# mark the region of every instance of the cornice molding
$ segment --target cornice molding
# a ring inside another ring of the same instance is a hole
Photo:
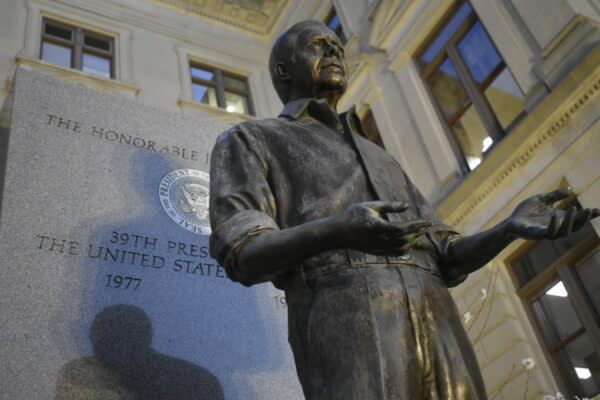
[[[566,87],[557,87],[542,104],[519,125],[498,147],[485,162],[470,175],[465,180],[437,209],[440,216],[451,226],[460,227],[482,206],[491,195],[498,193],[502,186],[526,166],[529,161],[547,145],[566,130],[570,123],[581,114],[584,109],[598,99],[600,88],[600,46],[583,62],[579,71],[574,71],[563,83]]]
[[[215,19],[201,18],[195,14],[157,4],[158,0],[139,0],[143,5],[121,0],[107,0],[92,2],[88,0],[26,0],[33,6],[51,9],[78,16],[85,15],[93,15],[98,18],[119,26],[136,27],[166,36],[196,48],[200,42],[203,49],[210,49],[231,57],[242,57],[236,46],[222,46],[223,40],[233,40],[241,46],[248,49],[248,53],[243,57],[250,62],[261,61],[263,53],[269,51],[270,35],[260,35],[241,28],[236,28],[230,24],[217,23]],[[169,9],[173,12],[165,12],[165,8]],[[254,54],[260,54],[255,59]]]
[[[196,16],[239,28],[246,31],[259,35],[267,35],[271,34],[279,19],[291,2],[290,0],[145,0],[173,10],[180,13]]]
[[[245,121],[258,119],[256,117],[246,114],[231,113],[220,108],[183,98],[180,98],[177,102],[178,106],[183,109],[190,109],[204,112],[208,120],[223,122],[228,124],[235,125]]]
[[[15,59],[16,68],[20,67],[31,68],[45,71],[51,74],[55,77],[67,81],[80,83],[88,87],[110,94],[127,94],[131,96],[135,96],[139,93],[140,89],[133,85],[120,81],[114,79],[110,79],[54,64],[44,61],[23,56],[17,56]],[[9,81],[6,85],[10,86]]]
[[[392,63],[399,54],[407,53],[411,56],[424,41],[436,24],[445,14],[447,10],[454,2],[450,0],[382,0],[373,13],[373,20],[372,27],[369,37],[369,45],[388,54]]]
[[[373,26],[369,40],[369,44],[374,47],[381,50],[387,50],[387,46],[390,38],[399,27],[399,21],[413,2],[415,0],[382,0],[377,6],[373,15]]]

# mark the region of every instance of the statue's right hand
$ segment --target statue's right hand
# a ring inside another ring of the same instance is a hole
[[[388,213],[399,213],[405,211],[408,207],[407,203],[374,201],[355,204],[349,207],[335,217],[337,228],[337,239],[343,247],[380,255],[402,255],[432,226],[432,222],[423,220],[416,220],[408,222],[389,222],[383,217]]]

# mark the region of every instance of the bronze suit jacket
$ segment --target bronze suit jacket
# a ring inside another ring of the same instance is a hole
[[[411,207],[402,213],[388,215],[389,220],[404,221],[423,219],[435,222],[425,238],[407,254],[390,257],[377,256],[350,249],[336,249],[318,254],[274,277],[261,277],[240,283],[247,285],[266,280],[272,280],[276,286],[283,289],[298,274],[308,278],[349,268],[372,265],[411,266],[444,276],[444,260],[448,245],[461,236],[457,231],[443,224],[395,159],[381,148],[365,139],[359,120],[352,107],[347,113],[336,114],[324,100],[300,99],[287,104],[278,118],[244,122],[221,134],[213,150],[211,162],[210,217],[213,232],[210,241],[211,254],[223,265],[232,280],[239,281],[237,274],[237,256],[245,244],[265,231],[283,229],[335,214],[358,202],[377,200],[406,202]],[[446,283],[452,285],[460,283],[461,279]]]

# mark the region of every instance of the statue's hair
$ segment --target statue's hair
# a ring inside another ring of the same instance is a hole
[[[314,20],[306,20],[297,23],[280,35],[275,42],[272,48],[269,59],[269,69],[273,85],[282,102],[285,104],[289,101],[289,83],[281,78],[276,72],[276,66],[280,61],[287,65],[292,64],[296,61],[293,49],[296,47],[296,41],[300,33],[310,27],[328,28],[322,21]]]

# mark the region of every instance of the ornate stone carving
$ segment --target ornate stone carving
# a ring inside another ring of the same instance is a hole
[[[183,13],[188,13],[219,22],[250,32],[261,35],[265,35],[270,34],[279,17],[283,14],[282,10],[288,5],[289,0],[147,0],[162,5]]]
[[[373,15],[373,27],[370,35],[369,42],[372,46],[382,50],[387,50],[385,42],[389,39],[394,30],[399,28],[400,24],[398,23],[413,1],[408,0],[383,0],[378,3]]]
[[[593,103],[600,92],[600,70],[597,70],[594,74],[586,79],[574,93],[565,100],[553,115],[548,118],[527,140],[520,148],[499,167],[485,182],[468,196],[462,200],[461,204],[450,213],[440,213],[443,219],[453,226],[459,227],[492,195],[496,194],[500,187],[514,174],[523,168],[532,159],[535,154],[556,137],[563,133],[570,126],[570,122],[587,106]]]

